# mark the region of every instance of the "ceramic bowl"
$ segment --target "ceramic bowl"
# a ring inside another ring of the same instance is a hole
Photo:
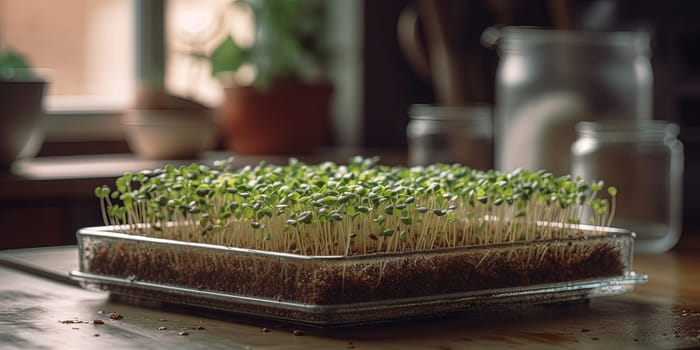
[[[213,110],[209,109],[132,109],[125,113],[121,119],[127,141],[131,150],[141,158],[148,159],[197,159],[202,151],[213,149],[217,144],[219,133]]]

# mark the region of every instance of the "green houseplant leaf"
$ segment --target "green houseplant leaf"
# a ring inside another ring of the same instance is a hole
[[[16,80],[33,79],[35,77],[27,60],[24,56],[13,50],[9,49],[4,51],[0,52],[0,80]]]
[[[236,44],[231,36],[227,36],[224,40],[213,52],[210,57],[212,69],[212,74],[215,75],[227,72],[234,72],[240,68],[243,63],[248,59],[248,55],[247,51]]]
[[[209,56],[214,76],[234,73],[244,64],[249,64],[255,67],[255,78],[252,85],[264,89],[270,86],[274,81],[285,80],[310,81],[320,79],[325,64],[329,57],[327,46],[323,39],[325,31],[326,20],[325,1],[319,0],[237,0],[232,3],[237,6],[244,6],[250,9],[254,18],[256,38],[250,47],[241,47],[228,35]]]

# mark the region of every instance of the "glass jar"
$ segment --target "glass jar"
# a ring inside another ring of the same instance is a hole
[[[645,121],[615,121],[583,122],[576,125],[578,138],[571,148],[572,160],[572,174],[580,176],[586,180],[603,180],[606,186],[615,186],[618,190],[616,201],[616,208],[612,225],[636,232],[635,251],[639,253],[658,253],[666,251],[674,246],[680,237],[682,221],[683,146],[677,137],[679,130],[678,124],[662,121],[649,120]]]
[[[576,137],[574,127],[577,122],[587,120],[626,119],[651,119],[652,109],[652,70],[649,57],[649,38],[647,33],[639,31],[621,32],[586,31],[571,31],[516,27],[505,27],[498,32],[499,62],[496,79],[495,131],[495,165],[499,170],[509,171],[519,168],[534,170],[545,169],[560,175],[569,171],[570,147]]]
[[[409,110],[410,121],[407,127],[409,158],[410,165],[428,165],[434,163],[459,163],[477,169],[490,169],[493,165],[492,126],[492,108],[487,105],[460,106],[412,105]]]

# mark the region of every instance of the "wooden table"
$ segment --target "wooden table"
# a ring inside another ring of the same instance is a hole
[[[669,348],[700,347],[700,259],[696,253],[700,245],[700,240],[687,233],[677,248],[666,254],[635,257],[635,270],[649,275],[649,283],[637,286],[633,293],[574,304],[542,306],[498,312],[478,312],[452,317],[333,329],[322,329],[289,325],[265,320],[240,318],[233,315],[178,308],[149,308],[114,302],[107,293],[83,290],[69,283],[66,272],[77,267],[77,248],[73,246],[17,250],[0,252],[0,347],[24,349],[52,348],[93,349],[189,348],[196,349],[424,349],[499,348],[617,348]],[[113,313],[123,315],[123,319],[114,320],[109,317]],[[295,329],[303,330],[303,336],[293,335]]]

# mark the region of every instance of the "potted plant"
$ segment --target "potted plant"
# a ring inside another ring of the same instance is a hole
[[[273,0],[239,0],[233,2],[233,6],[247,6],[254,17],[255,39],[249,46],[240,45],[229,35],[224,38],[210,56],[213,74],[221,79],[224,86],[224,100],[221,110],[221,122],[228,147],[236,154],[290,154],[311,152],[325,140],[329,125],[328,113],[332,87],[323,74],[328,56],[322,39],[325,23],[325,2],[320,0],[277,1]],[[242,69],[247,69],[255,76],[246,84],[241,84],[234,76]]]
[[[42,103],[46,82],[35,75],[25,57],[12,49],[0,50],[0,107],[0,158],[0,168],[8,168],[13,161],[19,158],[33,156],[38,150],[41,144],[43,134],[40,127],[40,123],[42,115]]]

